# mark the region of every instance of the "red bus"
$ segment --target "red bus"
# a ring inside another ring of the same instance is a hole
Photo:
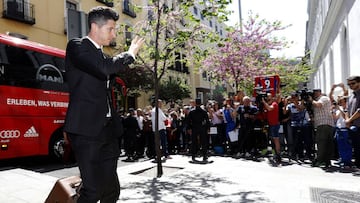
[[[50,155],[61,159],[63,155],[63,137],[62,130],[64,123],[65,116],[68,105],[68,95],[65,74],[65,64],[64,59],[66,51],[14,37],[8,35],[0,34],[0,148],[0,159],[6,159],[20,157],[39,155]]]

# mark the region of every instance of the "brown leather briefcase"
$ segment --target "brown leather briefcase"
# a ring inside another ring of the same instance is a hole
[[[62,178],[56,181],[55,185],[54,186],[48,196],[45,202],[46,203],[76,203],[77,200],[79,196],[79,192],[81,185],[81,178],[78,176],[69,176],[71,177]]]

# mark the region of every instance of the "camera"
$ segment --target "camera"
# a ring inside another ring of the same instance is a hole
[[[267,93],[261,90],[263,89],[260,87],[258,88],[256,88],[254,89],[256,94],[255,97],[255,101],[258,107],[259,111],[263,111],[263,105],[262,100],[265,99],[263,100],[267,101]]]
[[[266,102],[267,100],[267,93],[261,92],[259,93],[257,93],[256,96],[256,103],[262,103],[263,98]]]
[[[312,103],[309,100],[310,96],[312,98],[314,97],[313,90],[310,90],[305,87],[305,88],[299,91],[298,92],[299,96],[300,94],[300,98],[302,101],[303,99],[304,105],[306,109],[310,115],[313,115]]]
[[[267,93],[263,91],[262,92],[262,88],[256,88],[254,89],[256,94],[255,99],[256,103],[258,104],[262,103],[262,99],[264,99],[266,102],[267,97]]]
[[[311,96],[313,99],[313,91],[311,90],[307,90],[309,89],[305,88],[299,91],[298,92],[300,96],[301,100],[308,101]]]

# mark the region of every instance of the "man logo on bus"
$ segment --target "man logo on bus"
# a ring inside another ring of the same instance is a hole
[[[19,138],[20,136],[20,131],[18,130],[4,130],[0,132],[0,138],[6,139],[15,138]]]
[[[63,77],[59,69],[53,65],[51,64],[45,64],[41,66],[40,66],[36,74],[36,79],[40,81],[46,81],[59,83],[63,83]]]

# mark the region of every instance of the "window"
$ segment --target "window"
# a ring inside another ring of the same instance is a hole
[[[89,30],[88,24],[87,21],[87,14],[84,12],[76,10],[78,8],[78,4],[74,3],[74,1],[67,1],[66,6],[67,6],[65,15],[64,32],[67,36],[68,40],[74,38],[86,36]]]
[[[178,52],[174,54],[176,55],[175,65],[175,70],[181,72],[182,68],[181,58],[181,54]]]
[[[131,26],[127,25],[125,27],[125,37],[126,45],[129,46],[131,45],[132,35],[131,30],[130,32],[130,27]]]
[[[68,9],[77,10],[77,4],[74,3],[69,1],[66,1],[66,8]]]
[[[29,3],[29,0],[4,0],[4,6],[3,17],[9,19],[15,20],[29,24],[33,25],[35,22],[34,5]]]
[[[195,15],[197,16],[198,15],[198,11],[197,7],[194,6],[193,10]]]
[[[66,7],[64,21],[64,34],[67,34],[68,30],[68,10],[77,11],[77,4],[70,1],[66,1]]]
[[[136,17],[136,14],[134,10],[134,6],[131,2],[130,0],[124,0],[123,5],[123,13],[128,15],[134,18]]]
[[[184,73],[189,74],[189,68],[187,66],[185,61],[184,60],[186,57],[187,56],[179,52],[175,52],[175,60],[173,64],[169,67],[169,69]]]
[[[202,73],[202,78],[205,80],[207,80],[207,73],[208,72],[204,71]]]
[[[154,13],[150,8],[148,11],[148,19],[149,21],[153,21],[155,18],[154,17]]]

